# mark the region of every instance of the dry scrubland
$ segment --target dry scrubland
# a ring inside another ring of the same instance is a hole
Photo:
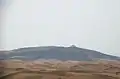
[[[118,61],[94,61],[90,62],[74,61],[67,61],[51,60],[44,60],[28,61],[12,60],[7,60],[5,61],[1,61],[1,70],[0,79],[120,79],[120,62]]]

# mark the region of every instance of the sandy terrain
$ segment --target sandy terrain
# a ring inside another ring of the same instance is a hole
[[[120,62],[112,61],[98,61],[90,62],[74,61],[64,61],[50,60],[46,60],[28,61],[12,60],[5,60],[7,61],[3,61],[5,66],[1,65],[1,72],[0,79],[120,79]],[[4,68],[4,72],[3,70]]]

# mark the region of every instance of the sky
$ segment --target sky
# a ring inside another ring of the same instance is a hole
[[[10,0],[13,2],[8,2],[9,6],[6,11],[4,21],[2,27],[2,49],[6,49],[9,50],[17,48],[27,47],[36,46],[68,46],[72,45],[72,44],[82,48],[85,48],[99,51],[104,53],[113,55],[120,56],[120,0]]]

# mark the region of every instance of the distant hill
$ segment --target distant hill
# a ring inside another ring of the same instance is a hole
[[[118,57],[105,54],[102,53],[97,51],[85,49],[83,48],[79,48],[75,46],[65,47],[49,46],[46,46],[42,47],[33,47],[23,48],[12,50],[11,53],[7,54],[7,59],[15,59],[26,60],[30,60],[45,59],[51,59],[66,60],[76,60],[85,61],[98,60],[102,59],[109,60],[120,60],[120,58]]]
[[[7,52],[10,52],[8,51],[0,51],[0,60],[6,59],[7,57]]]

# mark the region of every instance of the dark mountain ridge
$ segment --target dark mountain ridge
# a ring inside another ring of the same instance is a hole
[[[10,51],[0,51],[0,60],[3,60],[7,58],[7,53]]]
[[[92,50],[81,48],[76,47],[76,46],[73,45],[69,47],[50,46],[36,47],[21,48],[17,49],[16,49],[9,51],[12,53],[7,54],[7,59],[15,59],[26,60],[30,60],[45,59],[51,59],[66,60],[71,60],[86,61],[97,60],[101,59],[110,60],[120,60],[120,57],[110,55],[104,54],[100,52]]]

